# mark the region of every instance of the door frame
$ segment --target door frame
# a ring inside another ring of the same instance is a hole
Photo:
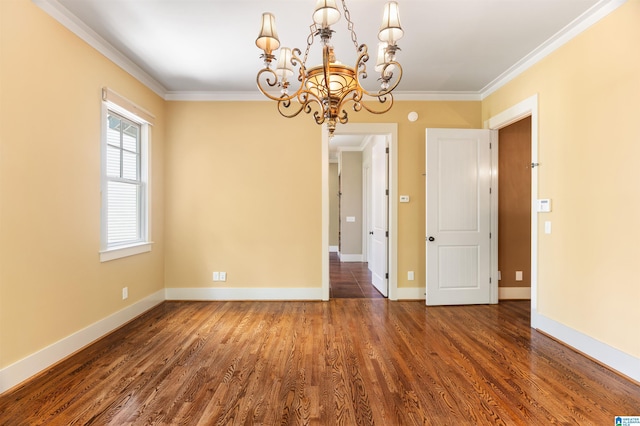
[[[538,164],[538,95],[536,94],[489,118],[484,124],[485,129],[498,130],[531,115],[531,162]],[[531,328],[537,328],[539,322],[538,317],[538,302],[537,298],[538,280],[538,220],[536,208],[536,203],[538,196],[538,167],[532,167],[531,184],[531,324]],[[491,228],[495,230],[497,237],[498,221],[497,213],[498,209],[498,183],[497,179],[498,151],[497,146],[492,151],[492,186],[495,190],[495,194],[492,198],[492,204],[491,208],[493,212]],[[492,238],[491,246],[491,271],[492,281],[498,279],[498,238]],[[496,304],[498,296],[496,291]]]
[[[388,176],[389,194],[388,201],[389,205],[388,220],[389,235],[388,244],[388,271],[389,275],[388,284],[388,300],[398,300],[397,273],[397,237],[398,233],[397,214],[398,207],[397,202],[397,178],[398,174],[397,163],[398,140],[397,123],[349,123],[338,126],[334,133],[338,135],[388,135],[389,149],[389,163]],[[329,181],[328,175],[329,166],[329,136],[326,123],[322,127],[321,137],[322,161],[321,159],[322,199],[321,205],[322,209],[321,263],[322,263],[321,283],[322,301],[328,301],[330,292],[329,275]]]

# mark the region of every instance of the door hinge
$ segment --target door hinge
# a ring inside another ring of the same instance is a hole
[[[491,186],[489,189],[489,193],[492,194],[492,189]]]
[[[385,195],[388,196],[389,195],[389,191],[387,188],[385,191]]]
[[[386,147],[385,149],[385,153],[388,154],[389,154],[389,147]]]
[[[489,283],[492,283],[492,280],[490,276],[489,281]]]
[[[492,234],[490,231],[489,236],[490,240],[492,238]]]
[[[492,143],[489,143],[489,148],[492,149]]]
[[[389,232],[387,231],[385,231],[385,237],[389,237]]]

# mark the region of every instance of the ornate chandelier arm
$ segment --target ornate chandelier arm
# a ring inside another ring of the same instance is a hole
[[[381,104],[385,108],[381,109],[374,109],[369,107],[369,104],[361,100],[355,102],[354,107],[354,111],[359,111],[363,108],[367,111],[374,114],[382,114],[388,112],[392,108],[393,104],[393,96],[390,92],[386,94],[374,97],[379,101],[377,103]]]
[[[300,95],[304,90],[304,80],[306,73],[306,69],[304,63],[301,61],[299,56],[301,52],[298,48],[292,49],[291,59],[291,63],[294,67],[299,65],[299,74],[297,79],[301,84],[299,88],[293,94],[289,95],[286,89],[288,89],[290,84],[286,79],[279,79],[277,73],[269,67],[266,67],[260,70],[257,75],[256,80],[257,85],[262,94],[272,100],[279,101],[289,101],[300,96]],[[263,84],[270,88],[282,87],[283,89],[278,97],[267,90]]]
[[[384,63],[380,72],[380,80],[388,86],[386,88],[382,88],[377,92],[371,92],[365,89],[361,83],[361,79],[367,79],[366,62],[369,60],[368,49],[366,45],[361,45],[358,49],[359,55],[356,62],[356,78],[357,84],[361,89],[362,93],[370,97],[379,98],[391,93],[398,85],[400,82],[403,74],[401,65],[397,61],[393,60]],[[394,80],[392,85],[388,83],[393,79],[395,67],[396,69],[397,67],[398,75]],[[367,107],[366,110],[371,112]]]

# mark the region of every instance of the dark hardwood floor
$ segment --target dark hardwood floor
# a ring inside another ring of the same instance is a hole
[[[529,327],[529,301],[512,301],[490,306],[427,307],[421,302],[391,302],[385,299],[334,299],[329,302],[166,302],[21,386],[0,396],[0,425],[296,425],[300,424],[321,425],[613,425],[615,415],[640,415],[640,387]]]
[[[372,275],[368,268],[367,262],[340,262],[337,253],[330,253],[330,298],[381,298],[385,297],[372,285]]]

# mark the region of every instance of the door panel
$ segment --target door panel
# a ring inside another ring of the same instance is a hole
[[[491,176],[490,131],[470,129],[427,129],[426,152],[426,230],[427,234],[426,251],[426,304],[431,305],[476,304],[490,303],[490,190]]]
[[[378,136],[372,148],[372,192],[372,230],[373,234],[371,239],[372,245],[372,256],[373,263],[370,267],[372,274],[372,283],[386,298],[388,295],[388,280],[387,275],[388,269],[388,238],[387,234],[388,200],[387,190],[388,186],[388,163],[386,149],[386,137]]]

